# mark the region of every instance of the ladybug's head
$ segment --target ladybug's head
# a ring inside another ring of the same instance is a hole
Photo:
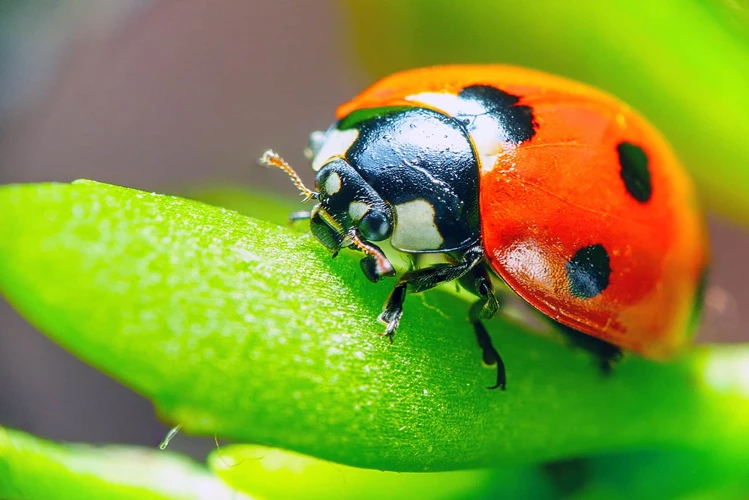
[[[379,248],[370,242],[386,240],[392,235],[394,221],[391,209],[372,187],[343,158],[333,158],[319,169],[315,181],[316,192],[307,188],[295,172],[282,158],[272,151],[267,151],[260,160],[263,164],[280,168],[287,172],[299,190],[309,199],[314,199],[318,201],[309,214],[311,231],[316,238],[335,255],[344,247],[352,247],[367,254],[361,263],[364,274],[372,281],[378,281],[381,277],[394,275],[395,270]]]
[[[313,233],[328,247],[334,249],[340,248],[348,236],[356,235],[366,241],[383,241],[391,236],[393,224],[393,217],[390,208],[374,190],[344,159],[336,158],[325,165],[318,171],[315,182],[319,204],[313,211]],[[316,219],[325,223],[326,229],[316,229]],[[330,232],[330,240],[317,232],[326,231]]]

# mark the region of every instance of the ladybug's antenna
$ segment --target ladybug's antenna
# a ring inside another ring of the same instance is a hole
[[[279,168],[285,171],[289,176],[295,185],[306,197],[305,201],[311,199],[318,199],[318,193],[307,188],[303,183],[301,179],[291,166],[281,157],[278,154],[271,150],[267,150],[259,160],[262,165]]]

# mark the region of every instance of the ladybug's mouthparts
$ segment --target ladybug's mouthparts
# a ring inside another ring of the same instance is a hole
[[[271,150],[267,150],[259,160],[260,165],[279,168],[286,172],[300,192],[306,197],[305,201],[312,199],[318,199],[319,193],[316,192],[306,187],[299,176],[291,166],[278,154]]]

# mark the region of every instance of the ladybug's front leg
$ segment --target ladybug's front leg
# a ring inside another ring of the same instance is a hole
[[[408,271],[403,275],[389,296],[384,309],[378,319],[388,325],[384,335],[390,338],[391,343],[403,313],[403,305],[409,285],[412,292],[418,293],[434,287],[442,283],[458,279],[465,275],[483,259],[483,250],[479,247],[474,247],[463,253],[455,263],[441,263],[425,268]]]
[[[392,344],[394,335],[399,325],[403,312],[403,304],[405,299],[407,287],[407,282],[401,279],[389,296],[383,311],[379,316],[378,320],[386,324],[387,326],[384,336],[387,336]]]

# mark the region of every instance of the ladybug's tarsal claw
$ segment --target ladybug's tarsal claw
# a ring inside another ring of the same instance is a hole
[[[497,370],[497,377],[495,385],[488,387],[488,389],[494,389],[499,388],[502,390],[506,390],[506,373],[504,363],[501,357],[493,345],[490,337],[486,329],[480,321],[473,322],[477,342],[482,350],[482,360],[485,365],[490,366],[496,366]]]
[[[394,331],[397,327],[397,323],[395,327],[393,327],[393,331],[390,331],[390,326],[382,335],[383,337],[387,337],[389,341],[389,345],[393,345]]]
[[[401,315],[398,315],[398,317],[390,322],[387,327],[385,332],[381,335],[388,338],[390,344],[392,345],[395,332],[397,330],[400,320]]]

